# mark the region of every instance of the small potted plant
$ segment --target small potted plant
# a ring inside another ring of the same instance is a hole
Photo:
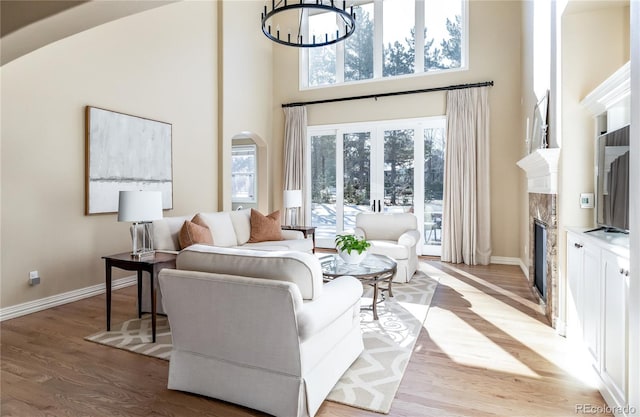
[[[359,237],[352,234],[344,234],[342,235],[337,235],[335,239],[336,248],[338,253],[345,263],[352,264],[358,264],[367,256],[367,249],[372,245],[363,237]]]

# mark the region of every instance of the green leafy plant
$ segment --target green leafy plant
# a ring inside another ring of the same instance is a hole
[[[360,254],[372,245],[363,237],[359,237],[352,234],[345,234],[343,235],[337,235],[335,239],[336,248],[340,251],[346,252],[350,255],[352,251],[357,251],[358,254]]]

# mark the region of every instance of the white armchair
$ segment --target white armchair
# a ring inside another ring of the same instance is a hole
[[[370,253],[388,255],[398,263],[397,271],[393,279],[394,282],[409,282],[417,270],[417,252],[416,247],[420,239],[420,233],[417,227],[417,217],[410,213],[359,213],[356,217],[356,227],[354,231],[356,235],[365,237],[372,245],[369,249]]]
[[[170,361],[168,388],[204,395],[256,409],[277,416],[313,416],[338,380],[363,350],[360,322],[360,301],[363,289],[361,282],[346,275],[324,285],[319,260],[311,254],[298,252],[269,252],[195,245],[182,251],[177,258],[177,269],[163,269],[158,276],[164,297],[163,301],[172,332],[173,348]]]

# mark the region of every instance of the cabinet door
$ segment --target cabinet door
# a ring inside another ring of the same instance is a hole
[[[604,382],[619,405],[626,405],[627,369],[627,327],[626,300],[628,280],[628,261],[609,251],[602,250],[602,261],[604,288],[603,329],[603,357],[601,374]]]
[[[583,262],[584,256],[583,243],[581,239],[573,233],[569,232],[567,235],[567,274],[568,280],[566,301],[567,315],[567,337],[572,341],[582,342],[583,306]]]
[[[601,335],[601,316],[602,294],[600,274],[600,249],[590,244],[583,246],[583,303],[582,307],[583,311],[582,329],[585,346],[592,359],[595,368],[599,373],[600,369]]]

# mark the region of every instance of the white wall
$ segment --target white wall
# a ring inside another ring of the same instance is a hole
[[[470,4],[469,43],[470,47],[469,70],[321,89],[298,91],[298,51],[294,48],[274,46],[274,103],[273,192],[274,206],[280,206],[282,185],[282,141],[284,125],[281,103],[387,92],[408,90],[492,80],[496,83],[490,90],[491,122],[491,203],[493,256],[519,257],[518,214],[520,180],[515,163],[519,159],[521,150],[520,101],[520,66],[521,2],[477,1],[472,0]],[[308,125],[406,118],[440,115],[445,113],[445,95],[443,92],[384,98],[377,100],[365,100],[308,106]]]
[[[84,216],[85,151],[84,106],[90,105],[173,123],[173,141],[174,209],[164,215],[188,214],[200,210],[215,210],[218,205],[218,169],[217,138],[218,120],[217,85],[217,10],[214,2],[180,2],[111,22],[48,45],[3,66],[1,70],[2,132],[1,190],[2,266],[0,307],[5,307],[105,282],[101,256],[129,250],[131,244],[126,223],[117,223],[115,214]],[[28,273],[38,269],[43,283],[33,287],[27,286]]]
[[[222,11],[220,15],[222,50],[220,84],[222,101],[221,106],[220,161],[221,165],[220,180],[220,210],[231,210],[231,140],[234,136],[253,137],[257,136],[267,145],[258,147],[258,209],[265,213],[271,210],[271,202],[269,188],[271,181],[270,157],[272,136],[273,88],[272,65],[272,52],[273,44],[261,31],[259,19],[264,1],[221,1]]]
[[[579,202],[581,192],[594,192],[594,155],[595,125],[594,118],[581,103],[585,96],[629,60],[629,8],[621,4],[615,4],[610,7],[591,9],[581,2],[570,2],[561,18],[561,62],[560,117],[561,129],[558,133],[558,141],[562,148],[559,166],[558,183],[558,260],[559,286],[566,289],[566,228],[571,226],[580,227],[594,227],[594,209],[582,209]],[[564,312],[559,310],[560,320],[563,320]]]

